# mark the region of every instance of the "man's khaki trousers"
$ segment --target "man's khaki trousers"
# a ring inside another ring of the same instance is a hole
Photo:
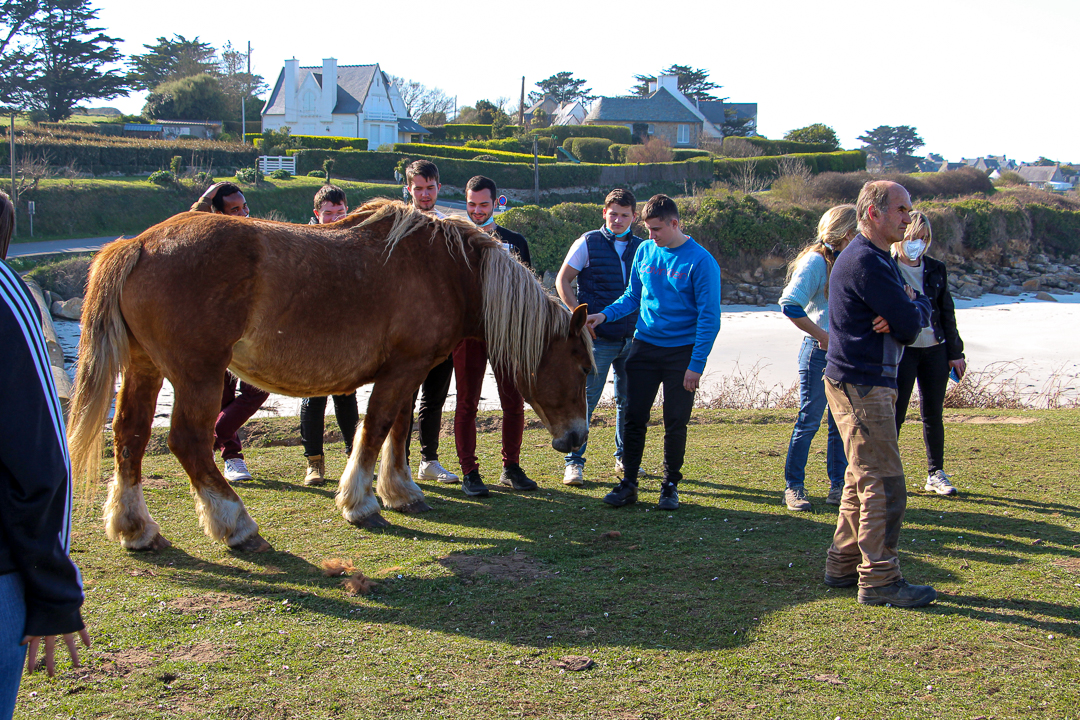
[[[906,485],[898,447],[895,417],[896,390],[883,387],[840,383],[824,377],[827,401],[843,440],[848,463],[836,530],[827,558],[826,574],[836,578],[858,573],[860,587],[883,587],[902,580],[898,558],[899,534],[906,507]]]

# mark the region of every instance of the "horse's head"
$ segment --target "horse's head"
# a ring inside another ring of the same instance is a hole
[[[522,394],[537,413],[553,437],[552,448],[564,453],[579,449],[587,440],[589,432],[585,386],[588,373],[594,371],[592,354],[583,330],[587,315],[587,306],[581,305],[574,310],[567,334],[553,334],[544,349],[530,387],[521,387]]]

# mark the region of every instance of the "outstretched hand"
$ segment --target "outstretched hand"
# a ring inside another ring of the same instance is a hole
[[[27,674],[33,674],[38,665],[37,654],[39,645],[44,639],[44,660],[47,673],[49,677],[54,677],[56,668],[55,655],[56,636],[26,636],[21,644],[28,644],[27,661]],[[80,667],[79,657],[74,632],[61,635],[71,658],[73,667]],[[91,639],[88,631],[84,626],[77,634],[87,648],[91,647]]]
[[[589,331],[592,338],[596,340],[596,335],[595,328],[607,320],[606,316],[603,313],[589,314],[586,320],[586,327]]]

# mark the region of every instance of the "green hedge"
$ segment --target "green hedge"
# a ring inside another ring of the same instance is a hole
[[[506,162],[523,163],[531,164],[533,160],[532,154],[510,152],[492,149],[455,146],[432,145],[421,143],[396,143],[393,147],[394,151],[407,154],[414,153],[429,156],[471,160],[480,155],[488,155]],[[557,159],[547,156],[538,156],[539,163],[554,163]]]
[[[532,130],[531,134],[541,137],[555,137],[557,143],[561,145],[570,137],[585,137],[610,139],[613,143],[621,143],[628,144],[632,143],[632,134],[630,129],[624,126],[584,125],[564,125]]]
[[[324,149],[341,150],[347,148],[351,148],[355,150],[364,151],[368,149],[368,139],[339,136],[324,136],[294,135],[290,134],[289,138],[297,140],[304,149]],[[266,137],[261,133],[249,133],[244,136],[246,141],[252,143],[255,147],[261,149]]]
[[[612,163],[623,164],[627,162],[627,151],[631,146],[630,144],[614,143],[609,146],[608,150],[610,157]]]
[[[81,172],[90,172],[96,175],[117,172],[127,175],[169,168],[173,156],[181,156],[183,165],[212,167],[219,172],[225,168],[251,167],[256,163],[257,153],[252,147],[202,140],[178,142],[142,139],[132,142],[115,142],[103,137],[98,141],[91,135],[78,142],[26,137],[16,140],[16,150],[19,158],[47,157],[50,165],[55,167],[70,166]]]
[[[717,158],[713,160],[714,176],[718,181],[729,182],[735,180],[745,166],[752,163],[756,174],[760,177],[778,176],[781,157],[788,157],[802,160],[809,168],[812,174],[828,172],[853,172],[865,170],[866,156],[864,151],[842,151],[830,153],[816,153],[794,154],[783,156],[765,156],[753,158]]]
[[[749,142],[761,151],[761,156],[774,156],[790,154],[811,153],[821,153],[821,146],[816,144],[782,140],[772,140],[762,137],[748,137],[744,138],[732,137],[725,137],[722,148],[725,155],[729,154],[733,147]]]
[[[607,139],[594,137],[572,137],[566,139],[561,145],[582,162],[595,163],[611,163],[612,159],[609,151],[612,141]]]
[[[672,149],[674,161],[686,161],[693,158],[708,157],[712,157],[712,153],[706,150],[694,149]]]
[[[451,140],[485,139],[490,139],[492,135],[492,125],[488,124],[445,124],[443,127],[442,139]]]

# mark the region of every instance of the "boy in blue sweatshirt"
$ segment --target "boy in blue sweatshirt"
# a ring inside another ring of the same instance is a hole
[[[650,411],[661,383],[664,388],[664,474],[658,508],[671,511],[679,507],[677,485],[680,480],[686,441],[686,428],[705,364],[720,327],[720,268],[710,253],[681,231],[678,209],[671,197],[658,194],[647,202],[641,215],[651,239],[641,244],[635,255],[627,289],[618,300],[587,319],[590,329],[638,311],[634,339],[626,361],[627,387],[627,412],[623,453],[623,479],[602,501],[617,508],[636,502],[638,477]]]
[[[826,560],[825,583],[833,587],[859,586],[858,601],[863,604],[920,607],[937,599],[933,587],[909,585],[900,573],[898,558],[899,533],[906,507],[906,487],[897,441],[895,414],[897,368],[905,346],[915,341],[932,316],[929,300],[906,285],[889,251],[892,243],[902,240],[910,220],[911,201],[907,190],[895,183],[880,180],[863,186],[856,207],[860,232],[837,258],[830,277],[829,319],[830,337],[824,378],[827,401],[844,442],[848,464],[834,539]]]

